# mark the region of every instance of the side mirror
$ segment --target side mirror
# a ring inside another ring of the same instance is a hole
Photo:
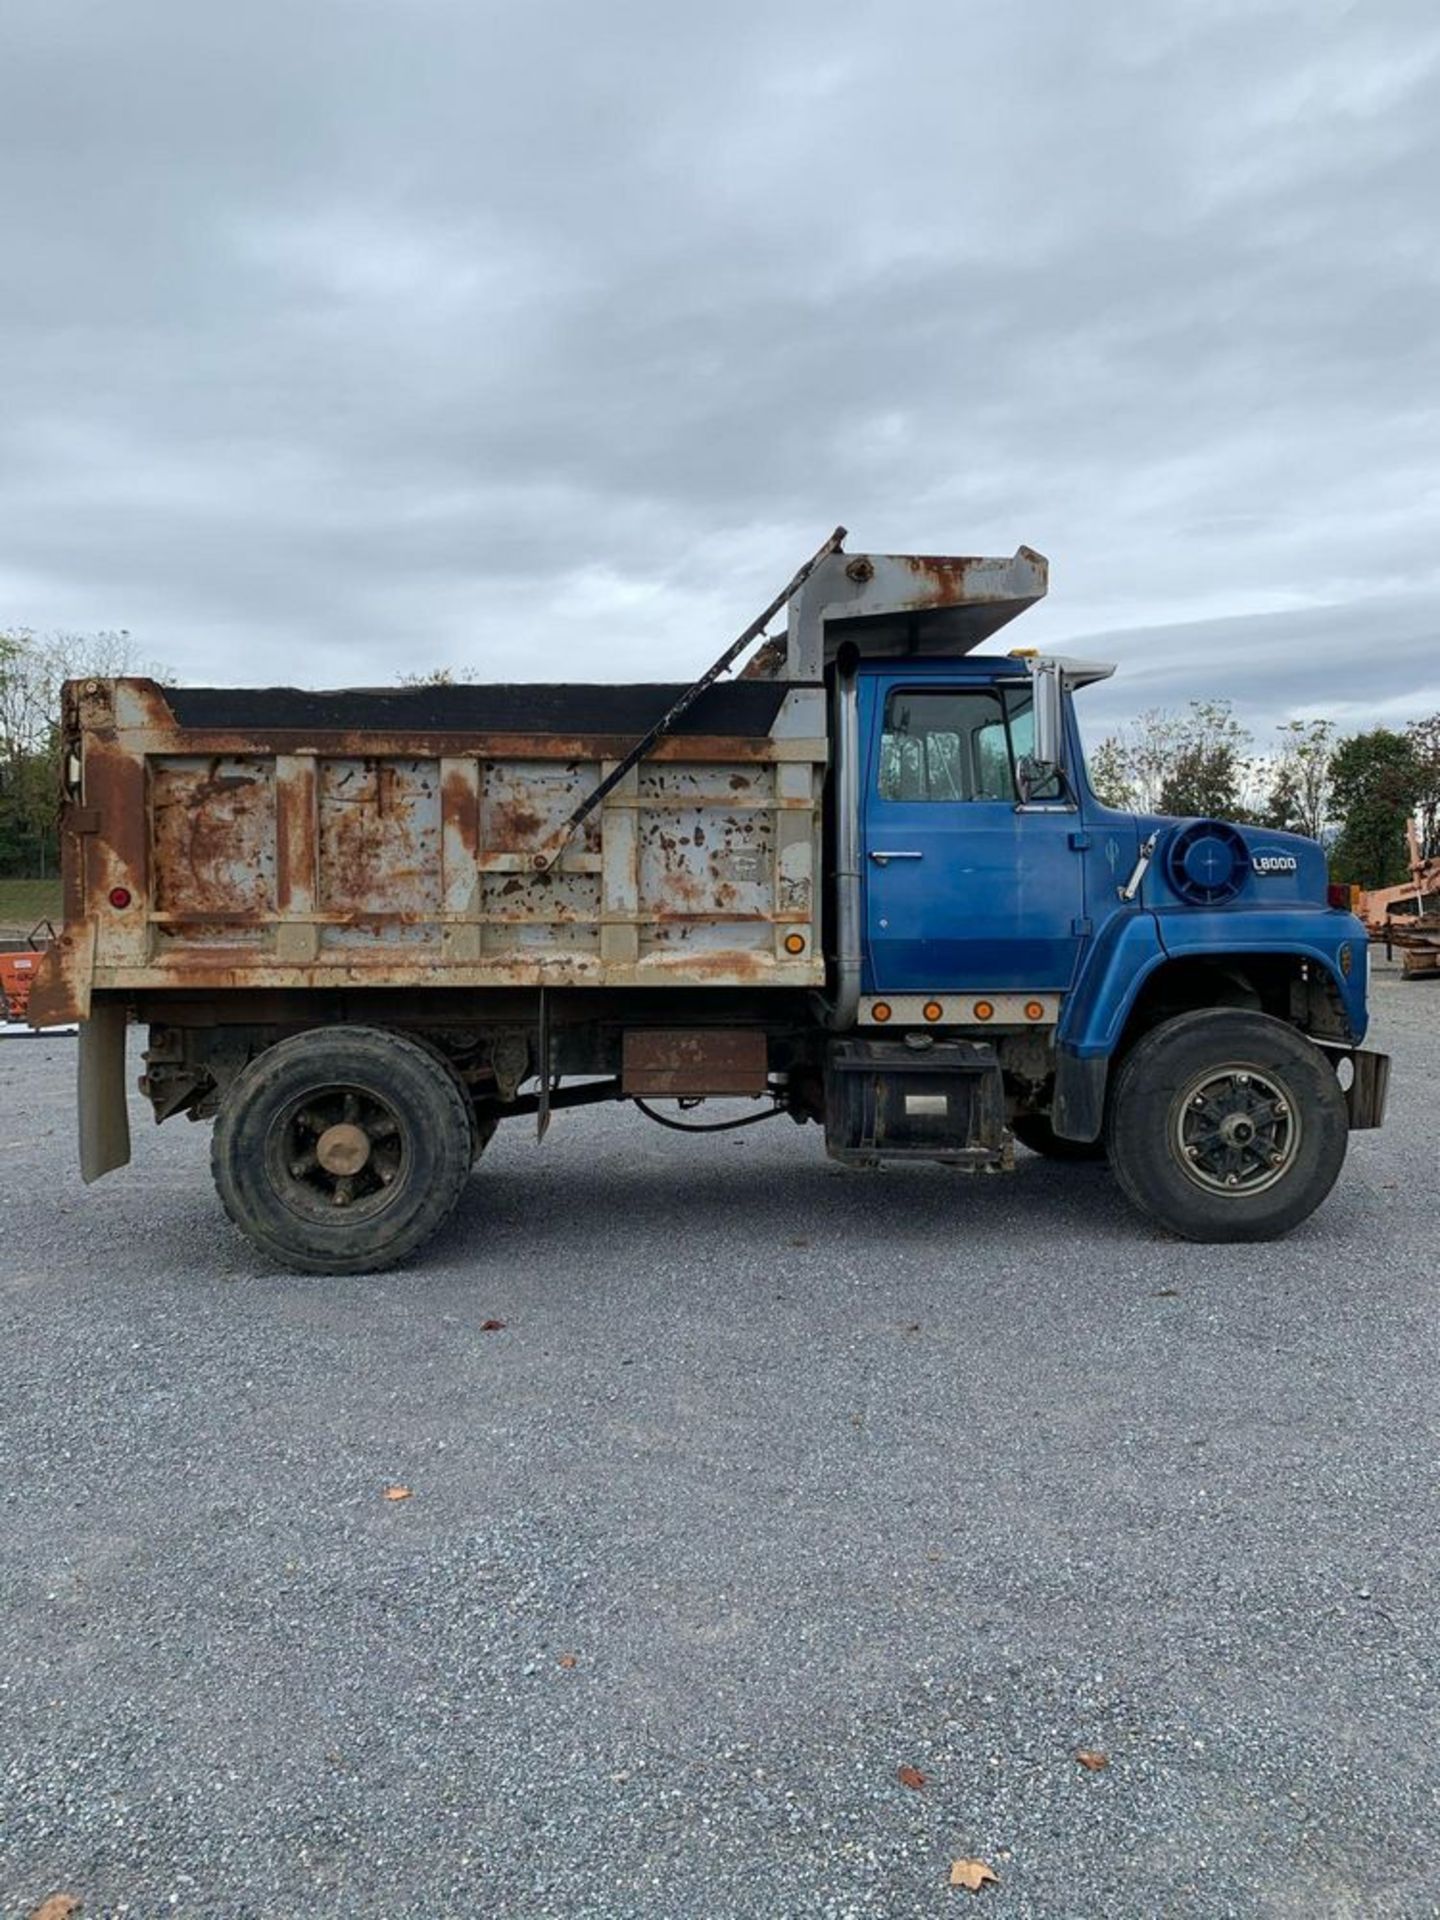
[[[1035,713],[1035,759],[1057,769],[1062,764],[1064,736],[1061,675],[1054,661],[1037,661],[1033,670]]]
[[[1064,766],[1064,742],[1063,683],[1059,665],[1055,661],[1036,660],[1031,667],[1034,709],[1034,753],[1021,761],[1019,771],[1024,798],[1028,800],[1055,793],[1060,784]]]

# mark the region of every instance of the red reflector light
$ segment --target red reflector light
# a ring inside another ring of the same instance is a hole
[[[1330,907],[1348,910],[1352,907],[1352,889],[1348,884],[1331,882],[1327,886],[1327,903]]]
[[[110,905],[118,910],[126,908],[131,904],[132,896],[130,890],[122,886],[117,886],[110,891],[108,897]]]

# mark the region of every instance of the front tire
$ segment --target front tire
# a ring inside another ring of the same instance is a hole
[[[443,1058],[407,1037],[373,1028],[350,1026],[313,1030],[287,1037],[252,1060],[232,1083],[219,1112],[212,1141],[212,1172],[227,1215],[261,1251],[290,1270],[329,1274],[365,1273],[393,1266],[411,1254],[449,1218],[467,1181],[473,1153],[472,1122],[463,1088]]]
[[[1122,1190],[1135,1206],[1184,1239],[1214,1243],[1262,1241],[1282,1237],[1313,1212],[1329,1194],[1343,1164],[1348,1138],[1348,1111],[1336,1074],[1318,1048],[1282,1021],[1251,1011],[1211,1009],[1179,1015],[1146,1034],[1126,1058],[1115,1079],[1107,1120],[1106,1141],[1111,1165]]]

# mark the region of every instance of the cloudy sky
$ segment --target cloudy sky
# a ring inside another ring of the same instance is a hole
[[[375,683],[444,662],[483,678],[677,678],[701,669],[839,519],[856,549],[1007,553],[1023,540],[1052,557],[1052,597],[1013,637],[1120,660],[1124,678],[1085,696],[1096,719],[1223,693],[1258,723],[1318,709],[1355,722],[1440,708],[1440,232],[1440,19],[1431,0],[826,0],[730,0],[718,8],[612,0],[43,0],[0,6],[0,626],[131,630],[140,649],[194,682]]]

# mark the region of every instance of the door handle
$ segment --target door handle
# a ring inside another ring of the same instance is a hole
[[[917,850],[872,850],[869,857],[872,861],[882,866],[893,860],[920,860],[924,857],[922,852]]]

